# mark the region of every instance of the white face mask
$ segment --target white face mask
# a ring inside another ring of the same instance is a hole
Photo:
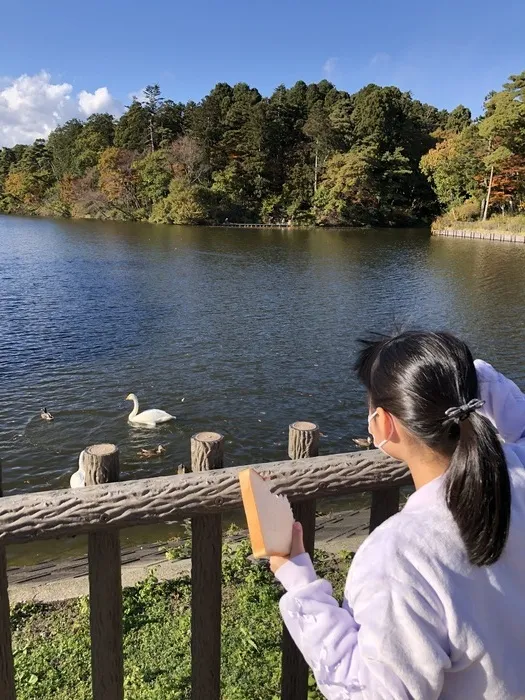
[[[393,431],[393,425],[391,431],[388,437],[380,442],[378,445],[375,445],[375,441],[374,443],[375,447],[382,451],[385,454],[389,454],[383,449],[384,445],[388,443],[392,435]],[[379,415],[377,409],[373,414],[369,415],[368,420],[368,427],[369,433],[373,436],[370,429],[370,424],[373,419]]]

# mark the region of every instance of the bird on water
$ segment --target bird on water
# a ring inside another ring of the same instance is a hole
[[[366,438],[355,438],[352,440],[356,446],[357,446],[363,449],[371,449],[373,446],[373,441],[371,437],[370,436]]]
[[[166,449],[163,445],[159,444],[156,448],[151,449],[141,448],[137,454],[140,458],[145,459],[153,458],[157,456],[161,456],[166,453]]]
[[[149,409],[139,413],[139,404],[137,396],[131,393],[126,398],[127,401],[132,401],[134,405],[132,410],[128,417],[128,421],[133,424],[140,425],[147,427],[156,427],[157,425],[165,423],[175,419],[175,417],[165,411],[158,409]]]

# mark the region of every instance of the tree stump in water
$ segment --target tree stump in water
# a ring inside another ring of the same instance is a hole
[[[193,472],[207,471],[213,469],[218,469],[223,467],[224,438],[221,434],[214,432],[202,432],[196,434],[191,437],[191,468]]]
[[[112,444],[100,444],[87,447],[82,454],[82,464],[85,475],[85,485],[88,486],[105,483],[110,483],[119,481],[120,470],[119,463],[119,452],[117,447]]]
[[[319,437],[320,433],[319,428],[316,424],[304,421],[299,421],[289,425],[289,441],[288,454],[291,459],[300,459],[309,457],[318,456],[319,442]]]

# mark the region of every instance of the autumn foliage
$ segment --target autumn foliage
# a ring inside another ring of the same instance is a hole
[[[118,121],[108,114],[94,114],[85,121],[73,119],[52,131],[47,140],[0,150],[0,212],[132,220],[179,224],[257,221],[329,225],[414,225],[430,222],[437,214],[449,211],[469,219],[494,214],[510,216],[525,209],[525,73],[511,77],[501,90],[488,95],[482,116],[474,120],[468,109],[461,105],[450,112],[420,102],[395,87],[366,86],[353,95],[339,90],[327,80],[308,85],[300,80],[291,89],[280,85],[269,98],[243,83],[232,86],[221,82],[198,103],[179,104],[163,97],[157,85],[147,86],[143,99],[135,99]]]

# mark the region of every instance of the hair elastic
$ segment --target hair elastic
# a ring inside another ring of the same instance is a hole
[[[458,421],[462,421],[466,419],[475,411],[481,408],[485,403],[485,401],[478,399],[472,399],[472,400],[464,404],[457,407],[452,407],[446,410],[445,413],[446,418]]]

